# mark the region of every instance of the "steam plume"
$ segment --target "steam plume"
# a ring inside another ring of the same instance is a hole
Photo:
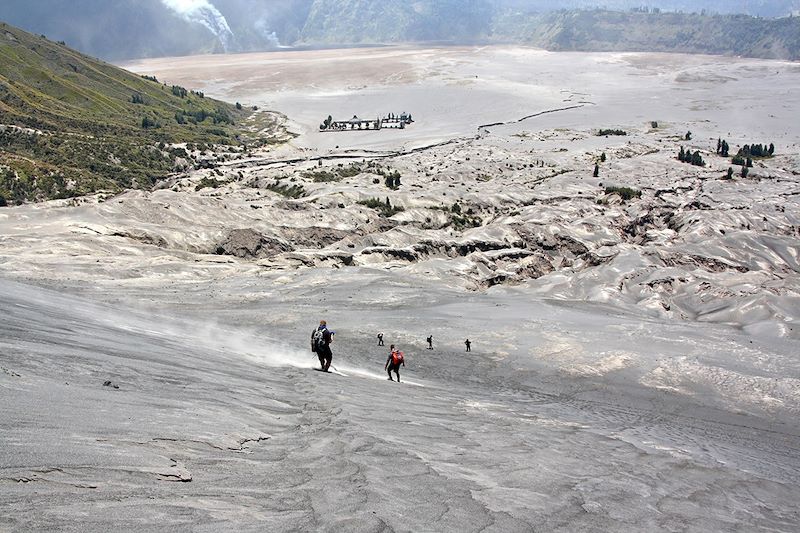
[[[222,45],[224,50],[228,51],[233,38],[233,33],[225,17],[212,3],[207,0],[162,0],[163,4],[189,22],[201,24],[210,30],[219,40]]]

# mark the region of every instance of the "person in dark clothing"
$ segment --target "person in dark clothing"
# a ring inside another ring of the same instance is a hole
[[[333,340],[334,333],[328,329],[325,320],[321,320],[319,327],[312,332],[311,341],[312,351],[316,353],[320,362],[322,371],[329,372],[332,360],[332,353],[330,345]]]
[[[383,335],[382,331],[381,333],[380,331],[377,336],[378,344],[376,345],[380,346],[384,346]]]
[[[399,369],[401,365],[405,367],[403,353],[395,349],[395,345],[393,343],[390,347],[390,353],[385,364],[385,368],[388,372],[388,379],[394,381],[391,374],[394,371],[397,377],[397,382],[400,382]]]
[[[433,349],[433,345],[432,341],[433,337],[432,335],[427,337],[428,348],[427,349],[431,350]]]
[[[470,352],[471,350],[471,341],[468,339],[465,340],[466,352]]]

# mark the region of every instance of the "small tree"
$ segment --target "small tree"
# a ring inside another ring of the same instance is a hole
[[[238,102],[237,101],[235,105],[237,110],[242,110],[243,108],[242,104]]]
[[[596,163],[594,168],[593,177],[599,177],[599,164]]]
[[[775,149],[775,147],[773,143],[770,143],[769,147],[768,148],[768,153],[770,156],[774,155]]]
[[[726,179],[731,180],[733,179],[733,168],[731,167],[728,168]]]
[[[741,173],[741,177],[743,178],[747,178],[749,173],[749,168],[745,166],[746,167],[742,167]]]
[[[678,155],[678,159],[682,162],[685,161],[685,156],[686,154],[683,147],[681,145],[680,150]]]
[[[606,162],[607,159],[606,154],[605,152],[602,152],[600,157],[600,161],[602,162]]]
[[[746,161],[746,167],[748,167],[752,168],[753,166],[753,161],[751,157],[748,157]]]
[[[721,138],[718,138],[718,141],[716,151],[717,154],[720,154],[722,150],[722,142]]]

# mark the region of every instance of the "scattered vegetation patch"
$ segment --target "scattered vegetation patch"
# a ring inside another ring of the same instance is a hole
[[[684,150],[683,146],[681,146],[677,159],[682,162],[691,164],[696,166],[705,167],[705,162],[702,157],[699,151],[695,151],[693,154],[690,150]]]
[[[393,206],[387,196],[384,202],[378,198],[371,198],[357,202],[360,204],[375,210],[383,217],[387,218],[405,210],[402,206]]]
[[[482,226],[482,221],[480,217],[476,216],[473,209],[469,207],[465,212],[459,203],[455,202],[449,209],[449,218],[448,225],[457,230],[478,227]]]
[[[596,135],[599,136],[627,136],[627,132],[623,130],[619,129],[600,129]]]
[[[288,198],[297,199],[306,196],[306,192],[302,185],[296,184],[290,185],[277,182],[275,183],[271,183],[265,186],[266,189]]]
[[[739,150],[736,157],[743,159],[763,159],[773,157],[775,150],[774,144],[770,143],[769,145],[755,144],[750,145],[746,144],[741,148]]]
[[[232,182],[232,179],[224,180],[219,180],[215,178],[209,177],[203,177],[198,183],[195,187],[195,191],[199,191],[208,188],[218,188],[226,185]]]
[[[337,182],[342,180],[344,178],[337,173],[326,170],[317,170],[315,171],[310,171],[303,173],[303,177],[311,180],[316,183]]]
[[[331,182],[337,182],[343,179],[357,176],[365,171],[361,163],[353,163],[346,166],[342,164],[328,169],[320,169],[308,171],[303,173],[303,177],[318,183]]]
[[[607,186],[605,189],[605,193],[608,195],[612,194],[616,194],[620,196],[623,201],[628,201],[634,198],[640,198],[642,195],[641,191],[639,190],[627,187],[611,186]]]

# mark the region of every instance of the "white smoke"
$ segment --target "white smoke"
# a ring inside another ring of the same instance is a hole
[[[277,36],[276,32],[271,30],[268,19],[263,17],[255,21],[254,28],[270,43],[271,48],[280,48],[281,44]]]
[[[201,24],[211,31],[219,40],[222,45],[224,50],[228,51],[232,42],[234,35],[225,17],[212,3],[207,0],[161,0],[164,5],[182,17],[189,22]]]

